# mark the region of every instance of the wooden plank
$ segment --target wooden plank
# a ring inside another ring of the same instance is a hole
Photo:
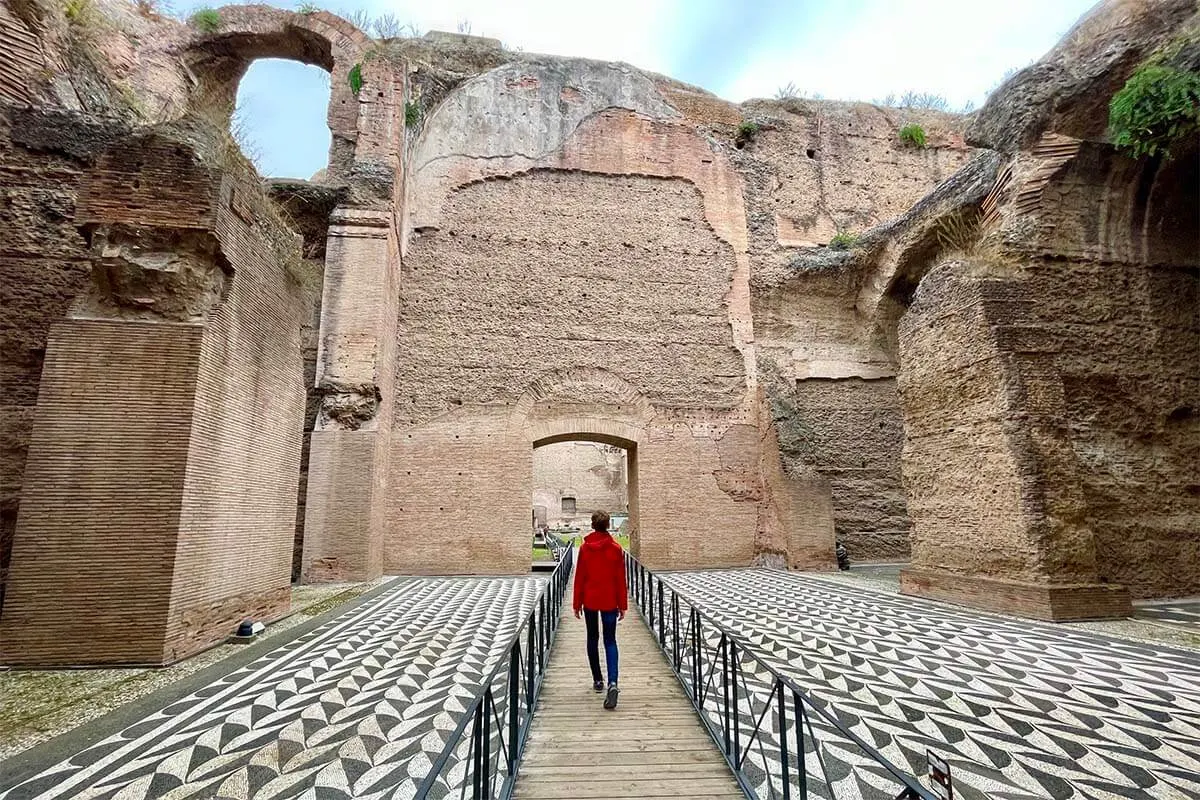
[[[545,681],[518,774],[514,797],[535,800],[674,797],[735,799],[743,796],[727,765],[645,626],[632,614],[617,630],[622,661],[621,692],[617,710],[602,709],[603,695],[593,692],[584,649],[585,629],[566,611],[550,659]]]

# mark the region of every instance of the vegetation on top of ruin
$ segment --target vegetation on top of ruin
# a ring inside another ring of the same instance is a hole
[[[847,250],[854,246],[858,240],[858,235],[852,232],[842,229],[837,232],[830,241],[829,248],[836,250]]]
[[[192,26],[205,33],[214,33],[220,30],[222,26],[222,19],[219,11],[212,8],[203,8],[193,13],[189,18],[189,22]]]
[[[740,149],[752,140],[759,131],[761,126],[756,122],[749,120],[744,120],[736,127],[734,142],[736,147]]]
[[[919,148],[926,148],[927,140],[926,133],[923,127],[915,123],[910,123],[900,128],[898,135],[901,141]]]
[[[1117,148],[1134,157],[1149,156],[1171,157],[1171,148],[1181,143],[1194,141],[1200,133],[1200,28],[1191,28],[1177,35],[1140,64],[1124,85],[1111,99],[1109,109],[1109,138]]]

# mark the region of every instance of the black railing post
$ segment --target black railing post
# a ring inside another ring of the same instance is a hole
[[[740,764],[740,715],[738,691],[738,676],[737,643],[731,636],[729,640],[730,662],[730,676],[732,715],[731,719],[734,749],[736,762]]]
[[[691,611],[693,622],[692,668],[695,704],[697,708],[701,708],[702,700],[702,689],[701,684],[703,672],[700,665],[701,653],[701,619],[698,610],[693,607]]]
[[[730,703],[731,695],[730,691],[731,683],[729,679],[729,638],[727,634],[722,632],[719,648],[720,647],[722,663],[723,719],[724,748],[727,755],[731,754],[731,726]]]
[[[533,670],[535,649],[534,641],[535,631],[535,621],[536,611],[531,611],[528,622],[527,641],[526,675],[527,691],[526,689],[527,707],[532,711],[534,699],[534,684],[535,674]]]
[[[538,620],[538,659],[539,675],[544,674],[545,665],[544,661],[545,639],[545,627],[546,609],[545,596],[540,597],[539,608],[540,614]]]
[[[808,795],[807,788],[807,774],[806,753],[803,740],[806,721],[803,700],[798,692],[793,691],[793,700],[796,731],[796,747],[798,766],[798,783],[800,790],[800,796],[802,800],[807,800]],[[814,749],[819,745],[813,740]]]
[[[482,762],[484,772],[482,784],[488,798],[492,798],[493,776],[491,765],[491,728],[494,715],[494,700],[490,686],[486,691],[482,705],[484,732],[482,738],[483,747]]]
[[[661,577],[657,581],[657,588],[659,639],[660,647],[665,649],[666,643],[665,635],[664,612],[664,587]]]
[[[672,637],[675,669],[679,672],[682,657],[681,650],[679,608],[679,596],[677,592],[673,592],[672,597]]]
[[[476,705],[476,711],[474,716],[472,773],[472,794],[473,800],[481,800],[483,784],[482,738],[483,732],[483,704]]]
[[[508,775],[515,775],[517,767],[517,752],[519,721],[519,689],[520,675],[519,670],[520,648],[519,643],[514,643],[510,653],[508,702],[509,710],[509,721],[508,730],[509,742],[506,750],[508,755]]]
[[[786,731],[786,704],[783,680],[777,680],[776,685],[778,724],[781,762],[781,773],[783,800],[790,800],[791,795],[790,784],[790,767],[788,753],[788,747]]]

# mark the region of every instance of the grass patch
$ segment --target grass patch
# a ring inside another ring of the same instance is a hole
[[[356,97],[359,94],[365,83],[362,73],[362,63],[356,63],[349,72],[348,79],[351,90]]]
[[[899,137],[902,142],[920,148],[926,147],[927,139],[923,127],[915,123],[911,123],[902,127],[899,131]]]
[[[320,10],[320,7],[312,3],[304,2],[306,3],[300,3],[297,7],[297,13],[308,15],[315,13]]]
[[[419,103],[415,101],[407,101],[405,104],[405,123],[407,127],[414,128],[419,125],[421,118],[421,111]]]
[[[753,140],[756,135],[760,130],[759,124],[748,120],[743,120],[736,129],[734,141],[736,146],[740,149]]]
[[[220,12],[215,9],[209,8],[204,8],[193,13],[189,19],[190,24],[202,32],[211,34],[220,30],[222,26],[222,21]]]
[[[832,250],[847,250],[854,246],[858,239],[858,235],[850,232],[842,230],[837,232],[831,240],[829,246]]]
[[[1171,146],[1193,139],[1200,133],[1200,74],[1161,64],[1144,63],[1136,70],[1123,87],[1111,99],[1109,110],[1109,135],[1112,142],[1119,150],[1133,157],[1152,156],[1170,157]]]

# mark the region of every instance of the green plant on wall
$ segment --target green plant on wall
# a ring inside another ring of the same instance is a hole
[[[192,14],[189,21],[192,25],[201,31],[207,33],[214,33],[221,29],[222,23],[221,17],[219,11],[211,8],[203,8]]]
[[[754,137],[759,131],[760,127],[757,123],[747,120],[743,120],[738,126],[735,133],[735,145],[739,148],[744,147],[748,142],[752,141]]]
[[[843,230],[839,230],[830,241],[830,248],[836,250],[846,250],[852,247],[856,244],[858,237],[856,234]]]
[[[66,0],[63,7],[64,15],[69,22],[73,23],[82,24],[87,16],[92,11],[92,4],[91,0]]]
[[[420,104],[415,101],[407,101],[405,104],[405,122],[407,127],[415,127],[419,124],[421,117]]]
[[[302,2],[297,7],[297,13],[308,15],[315,13],[320,10],[320,7],[313,3],[307,2]]]
[[[925,148],[927,141],[926,134],[922,126],[914,123],[910,123],[902,127],[899,131],[899,137],[901,141],[919,148]]]
[[[350,70],[348,77],[350,87],[353,93],[357,96],[361,90],[364,84],[362,72],[362,63],[356,63]]]
[[[1163,65],[1146,63],[1137,69],[1122,88],[1111,99],[1109,111],[1109,137],[1117,148],[1134,157],[1160,155],[1169,158],[1172,145],[1195,138],[1200,132],[1200,74]]]

